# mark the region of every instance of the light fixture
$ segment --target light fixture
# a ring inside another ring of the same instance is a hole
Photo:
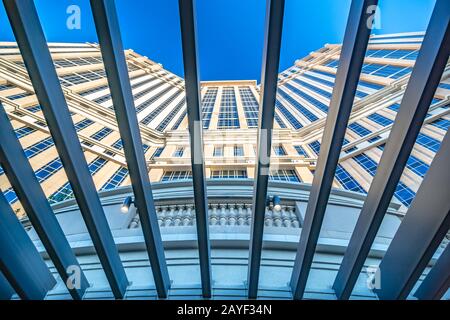
[[[130,196],[129,196],[125,198],[121,207],[121,212],[125,214],[128,213],[131,205],[132,204],[134,203],[133,198]]]
[[[267,199],[268,205],[272,205],[273,206],[273,210],[277,212],[281,211],[282,207],[281,206],[281,200],[279,196],[275,195],[271,197],[270,197]]]

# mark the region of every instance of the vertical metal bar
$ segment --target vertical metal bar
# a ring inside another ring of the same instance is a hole
[[[450,133],[447,133],[442,143],[439,151],[436,155],[414,199],[379,266],[380,281],[380,289],[374,289],[380,299],[396,300],[401,299],[406,299],[438,247],[450,228],[450,199],[449,195],[450,183],[450,172],[449,168],[450,160]]]
[[[203,297],[211,297],[211,268],[210,253],[208,209],[203,150],[202,117],[200,87],[200,80],[198,63],[197,40],[196,35],[195,4],[195,0],[179,0],[180,23],[182,39],[184,70],[189,136],[190,134],[191,160],[196,219],[202,289]]]
[[[39,183],[36,178],[33,170],[25,155],[7,115],[1,103],[0,104],[0,150],[0,160],[7,176],[16,193],[20,199],[26,213],[63,281],[67,284],[73,269],[77,267],[80,271],[80,280],[76,287],[67,287],[70,293],[74,299],[82,299],[85,291],[89,286],[89,284],[54,214]]]
[[[14,290],[10,285],[8,281],[4,276],[2,272],[0,272],[0,300],[10,300],[14,294],[15,293]]]
[[[421,300],[437,300],[441,299],[446,292],[450,287],[450,246],[449,244],[439,258],[417,290],[414,294],[414,296]]]
[[[110,0],[91,0],[91,5],[99,41],[117,119],[135,197],[135,202],[139,215],[157,292],[160,298],[167,298],[170,281],[160,232],[155,209],[151,184],[149,178],[135,107],[121,36],[119,24],[114,2]]]
[[[22,299],[40,300],[44,299],[48,291],[54,287],[56,282],[53,276],[31,240],[12,210],[4,195],[0,191],[0,271],[8,281],[11,286]]]
[[[448,59],[450,48],[450,31],[449,27],[450,9],[450,2],[446,0],[437,0],[421,49],[413,70],[388,141],[355,228],[351,238],[333,286],[338,298],[343,299],[349,298],[381,224],[388,206],[392,198],[407,161],[421,128]]]
[[[33,1],[29,0],[3,0],[4,4],[24,61],[34,88],[66,173],[70,182],[88,230],[115,298],[122,299],[125,293],[128,281],[110,230],[105,215],[89,170],[63,94]]]
[[[257,160],[255,171],[255,182],[253,198],[253,205],[251,233],[250,238],[248,280],[248,296],[251,300],[257,298],[260,267],[263,240],[264,222],[266,205],[270,165],[270,159],[272,140],[272,133],[274,117],[281,44],[285,0],[267,0],[265,30],[265,40],[262,65],[261,86],[261,98],[259,112]]]
[[[294,299],[302,299],[308,278],[327,205],[337,165],[353,103],[371,31],[370,17],[373,13],[371,7],[375,8],[378,0],[353,0],[351,6],[340,57],[340,60],[321,145],[320,153],[311,189],[303,227],[301,234],[291,280],[291,286]]]

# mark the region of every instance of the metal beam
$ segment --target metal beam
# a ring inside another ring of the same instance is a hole
[[[114,295],[118,299],[123,298],[128,285],[128,281],[110,230],[100,201],[77,136],[56,72],[34,4],[32,0],[3,0],[5,7],[20,50],[38,99],[65,170],[72,187],[76,199],[99,258]]]
[[[89,284],[54,214],[27,158],[14,132],[14,130],[4,109],[1,103],[0,104],[0,150],[0,160],[7,176],[16,193],[20,199],[26,213],[63,281],[67,284],[73,282],[69,282],[73,266],[80,270],[80,280],[75,288],[73,285],[67,288],[74,299],[82,299],[85,291],[89,286]]]
[[[44,299],[48,291],[56,285],[56,281],[39,253],[31,240],[12,210],[4,195],[0,191],[0,271],[21,299],[28,300],[40,300]]]
[[[440,300],[450,287],[450,245],[446,244],[448,245],[428,274],[417,290],[414,294],[414,296],[421,300]]]
[[[135,203],[139,215],[157,292],[160,298],[167,298],[170,281],[160,232],[155,209],[151,184],[149,178],[135,107],[121,36],[114,0],[90,0],[91,6],[106,72],[114,106],[115,112],[127,162],[135,198]]]
[[[450,198],[448,192],[450,188],[450,173],[448,169],[450,161],[450,133],[447,133],[442,143],[439,151],[436,155],[414,199],[380,264],[380,289],[375,290],[379,298],[393,300],[406,299],[438,247],[450,228]]]
[[[261,86],[261,98],[259,112],[259,120],[257,138],[257,161],[255,169],[255,181],[253,199],[252,222],[250,240],[249,256],[248,283],[248,298],[253,299],[257,298],[263,238],[265,212],[266,208],[272,139],[272,133],[275,109],[281,44],[285,1],[283,0],[267,0],[265,30],[265,39],[262,65]]]
[[[352,109],[356,91],[371,31],[369,19],[373,12],[370,7],[377,5],[378,0],[353,0],[351,6],[340,57],[340,61],[326,122],[316,169],[311,189],[303,227],[301,234],[291,280],[291,286],[294,299],[302,299],[303,297],[312,263],[327,205],[348,122]]]
[[[13,288],[10,285],[8,281],[4,276],[2,272],[0,270],[0,300],[10,300],[14,294],[15,293]]]
[[[450,9],[450,2],[446,0],[437,0],[421,49],[413,70],[398,113],[386,146],[381,158],[377,171],[362,209],[333,286],[339,299],[345,299],[349,298],[378,231],[406,164],[421,128],[448,59],[450,50],[450,31],[449,27]]]
[[[203,150],[202,117],[200,86],[200,81],[198,61],[196,23],[194,11],[195,11],[195,0],[179,0],[180,23],[182,39],[184,70],[188,124],[190,139],[192,172],[196,220],[200,267],[203,297],[211,298],[211,268],[210,253],[209,230],[208,209]]]

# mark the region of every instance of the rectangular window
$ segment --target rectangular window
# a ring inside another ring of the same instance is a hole
[[[223,150],[223,146],[216,146],[214,147],[213,156],[216,157],[223,157],[224,153]]]
[[[163,176],[161,180],[162,182],[171,181],[184,180],[188,180],[192,179],[192,175],[191,171],[166,171]]]
[[[320,149],[321,145],[319,141],[314,141],[308,144],[308,146],[317,154],[315,155],[319,155],[320,151]]]
[[[184,148],[182,147],[178,147],[175,151],[173,155],[175,157],[182,157],[184,153]]]
[[[347,172],[342,166],[342,165],[338,164],[337,167],[336,171],[335,176],[339,183],[341,184],[344,189],[361,193],[366,193],[366,192],[362,186],[358,183],[356,179]]]
[[[233,86],[223,88],[219,113],[218,120],[217,129],[226,129],[239,128],[240,126],[238,114],[236,98]]]
[[[398,182],[400,183],[397,185],[395,193],[394,193],[396,198],[404,205],[408,207],[411,203],[415,196],[415,195],[414,191],[413,191],[402,182]]]
[[[107,136],[113,132],[113,130],[105,127],[106,128],[103,128],[94,134],[90,137],[96,140],[99,141],[103,139]]]
[[[209,128],[211,118],[215,103],[217,97],[218,89],[217,87],[212,87],[208,88],[203,98],[202,103],[202,114],[203,126],[204,130]]]
[[[269,179],[273,181],[277,181],[294,182],[301,182],[300,178],[299,178],[294,170],[286,170],[282,169],[284,170],[271,170],[270,172]]]
[[[304,156],[308,158],[309,156],[305,149],[301,146],[294,146],[294,147],[299,155],[300,155]]]
[[[211,179],[242,179],[247,178],[247,171],[245,170],[222,170],[218,171],[212,171],[211,174]]]
[[[285,150],[284,149],[281,145],[277,145],[273,147],[273,151],[276,156],[285,156],[286,154]]]
[[[160,157],[164,149],[164,147],[161,147],[157,148],[151,157],[151,159],[154,159]]]
[[[102,187],[101,190],[108,190],[116,188],[120,186],[126,178],[128,175],[128,169],[123,167],[121,167],[114,173]]]
[[[354,132],[361,137],[363,137],[371,134],[372,132],[358,123],[355,122],[350,124],[349,123],[348,128],[349,128]]]
[[[391,125],[394,121],[383,116],[379,114],[375,113],[370,115],[369,114],[368,119],[384,127]]]
[[[22,127],[15,130],[15,133],[18,139],[19,139],[32,133],[36,131],[36,129],[28,127]]]
[[[257,127],[258,123],[258,114],[259,104],[250,88],[251,87],[240,87],[239,90],[240,95],[245,115],[248,127],[253,128]]]
[[[242,146],[234,146],[234,156],[237,157],[243,157],[244,155],[244,151]]]

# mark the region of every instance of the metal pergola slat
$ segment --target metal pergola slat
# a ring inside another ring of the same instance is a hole
[[[446,248],[430,271],[417,290],[414,294],[414,296],[421,300],[440,300],[450,287],[450,246],[448,243]]]
[[[28,300],[40,300],[44,299],[48,291],[56,285],[56,281],[48,268],[46,264],[16,216],[3,194],[0,191],[0,271],[21,299]]]
[[[200,86],[200,80],[198,62],[197,39],[195,13],[195,1],[191,0],[179,0],[180,23],[181,29],[183,54],[185,85],[188,122],[188,126],[190,138],[191,156],[191,161],[193,184],[196,219],[197,234],[199,251],[200,268],[203,296],[207,298],[211,297],[211,270],[208,211],[207,192],[206,188],[203,149],[202,116]]]
[[[80,271],[80,277],[77,281],[77,286],[68,290],[74,299],[82,299],[85,290],[90,286],[74,254],[40,185],[15,133],[10,121],[1,103],[0,104],[0,160],[7,176],[36,232],[41,240],[49,256],[65,284],[69,280],[71,271],[74,267],[78,267]]]
[[[128,73],[128,69],[123,47],[118,19],[114,1],[110,0],[90,0],[91,5],[103,59],[114,106],[117,121],[133,188],[135,203],[140,219],[157,293],[160,298],[166,298],[170,285],[169,275],[164,254],[164,250],[155,209],[153,195],[144,153],[130,81]]]
[[[447,133],[416,195],[380,264],[379,271],[381,281],[380,288],[374,290],[380,299],[392,300],[397,299],[406,299],[450,228],[450,199],[449,195],[450,183],[450,133]]]
[[[367,21],[372,13],[368,8],[377,4],[378,0],[353,0],[351,6],[340,57],[340,61],[326,122],[316,169],[311,189],[307,208],[291,279],[291,286],[294,299],[302,299],[303,297],[319,236],[329,197],[348,122],[352,109],[356,91],[371,31]]]
[[[257,298],[263,239],[265,212],[267,204],[267,197],[269,177],[271,148],[272,144],[272,135],[278,80],[278,73],[280,56],[285,0],[267,0],[266,13],[264,49],[262,62],[261,89],[259,113],[259,120],[257,138],[257,158],[255,170],[255,181],[252,205],[252,221],[250,239],[249,258],[248,281],[248,298],[253,299]]]
[[[128,285],[128,281],[117,250],[115,243],[89,170],[62,90],[59,81],[34,4],[33,0],[4,0],[4,5],[24,61],[50,131],[56,147],[73,190],[76,199],[100,261],[115,297],[119,299],[123,298]]]
[[[13,288],[11,286],[8,281],[4,276],[2,272],[0,270],[0,300],[10,300],[14,294],[15,293]]]
[[[339,299],[348,299],[360,273],[396,188],[419,133],[449,57],[450,47],[450,30],[449,26],[450,10],[450,2],[446,0],[437,0],[419,55],[411,75],[394,124],[379,164],[377,171],[362,209],[333,286]]]

